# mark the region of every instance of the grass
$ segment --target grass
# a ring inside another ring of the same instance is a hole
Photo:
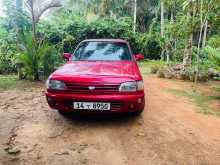
[[[210,115],[210,114],[219,116],[220,118],[220,111],[217,111],[209,107],[209,106],[212,101],[216,101],[220,100],[220,94],[219,96],[215,95],[217,96],[207,96],[198,92],[188,91],[179,90],[173,89],[169,89],[168,91],[174,94],[181,96],[190,98],[200,109],[199,112],[201,113]]]
[[[5,90],[10,89],[16,87],[17,80],[17,76],[13,75],[6,75],[8,76],[2,75],[4,76],[0,75],[0,88],[1,90]]]
[[[220,87],[214,86],[216,87],[213,87],[214,90],[218,92],[220,92]]]
[[[151,72],[152,67],[157,66],[162,66],[166,65],[165,62],[158,60],[143,60],[145,61],[141,61],[138,63],[141,71],[143,75],[144,74],[150,74]]]
[[[149,67],[148,63],[144,62],[140,62],[139,65],[139,67],[141,71],[141,73],[145,75],[150,73],[150,65]]]

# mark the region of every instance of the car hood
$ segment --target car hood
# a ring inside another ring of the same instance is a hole
[[[99,82],[101,81],[119,83],[123,81],[141,80],[141,75],[136,62],[134,61],[119,61],[115,62],[109,61],[104,62],[96,61],[92,62],[84,61],[79,61],[77,62],[69,62],[59,69],[53,73],[51,77],[54,79],[66,81],[84,82],[93,81]]]

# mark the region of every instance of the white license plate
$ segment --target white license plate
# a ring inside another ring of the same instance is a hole
[[[111,106],[110,103],[106,103],[94,102],[74,102],[73,105],[74,109],[79,110],[101,110],[105,111],[106,110],[110,110]]]

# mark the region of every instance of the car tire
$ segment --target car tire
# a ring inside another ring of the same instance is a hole
[[[61,115],[66,116],[71,113],[69,112],[67,112],[62,110],[58,110],[58,111]]]
[[[141,110],[133,112],[130,113],[134,116],[140,116],[142,113],[144,109]]]

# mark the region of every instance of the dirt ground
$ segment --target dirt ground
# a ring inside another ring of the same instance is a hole
[[[55,165],[79,165],[83,164],[90,165],[174,165],[216,165],[220,164],[220,118],[215,116],[208,116],[197,112],[198,108],[191,101],[186,98],[177,96],[167,91],[169,88],[179,89],[183,88],[187,83],[169,80],[159,79],[152,76],[145,76],[146,103],[147,103],[144,113],[139,117],[123,117],[119,116],[115,117],[96,116],[78,117],[64,117],[55,111],[51,111],[47,104],[44,96],[42,92],[45,87],[41,84],[35,84],[35,87],[28,86],[24,87],[0,92],[0,165],[42,165],[46,164]],[[10,155],[7,151],[12,150]]]

